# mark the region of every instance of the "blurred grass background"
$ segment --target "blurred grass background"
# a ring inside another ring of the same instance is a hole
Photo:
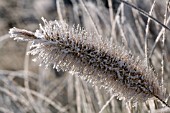
[[[112,92],[101,89],[99,87],[88,84],[76,76],[71,75],[67,72],[58,72],[50,67],[45,70],[43,66],[39,67],[35,62],[32,62],[32,56],[27,56],[26,51],[28,48],[28,44],[23,42],[18,43],[9,38],[8,32],[11,27],[16,27],[34,31],[39,27],[39,23],[42,23],[41,18],[42,16],[48,20],[64,20],[71,26],[78,24],[90,32],[98,32],[104,39],[111,38],[113,43],[124,45],[127,49],[131,50],[134,55],[137,56],[145,57],[145,39],[147,39],[148,47],[147,46],[149,64],[153,67],[158,75],[159,80],[163,83],[168,90],[170,90],[169,84],[170,80],[169,78],[170,68],[170,40],[168,36],[170,35],[168,29],[165,33],[161,32],[162,27],[151,20],[148,24],[148,18],[142,15],[137,11],[128,6],[115,1],[116,0],[39,0],[0,0],[0,113],[98,113],[107,102],[109,102],[106,108],[101,113],[159,113],[161,112],[170,113],[170,109],[164,108],[157,100],[152,99],[144,103],[139,103],[136,107],[128,106],[127,107],[124,101],[117,100],[115,96],[111,101],[107,101],[113,96]],[[167,19],[165,19],[164,15],[167,7],[166,2],[168,0],[156,0],[153,9],[152,16],[154,17],[163,23],[167,20],[167,27],[169,24],[169,11],[167,14]],[[151,10],[154,0],[127,0],[147,12]],[[166,37],[165,46],[162,45],[163,34]],[[162,67],[161,62],[164,61],[163,72],[162,76]],[[154,45],[156,43],[153,53],[151,52]],[[146,29],[147,24],[149,27],[148,32]],[[162,60],[162,55],[164,55],[164,60]],[[159,39],[157,43],[155,39]],[[161,54],[164,50],[165,54]]]

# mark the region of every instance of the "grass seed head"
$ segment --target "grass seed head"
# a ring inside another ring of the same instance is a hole
[[[83,29],[78,26],[70,28],[65,22],[51,21],[47,22],[44,18],[44,26],[40,25],[40,29],[38,29],[35,33],[25,30],[14,28],[10,29],[11,37],[17,40],[32,41],[31,49],[28,53],[36,56],[34,60],[38,61],[42,64],[47,66],[50,64],[54,64],[54,68],[65,71],[69,71],[74,74],[83,78],[94,85],[98,85],[114,92],[119,98],[123,98],[128,101],[131,100],[134,102],[139,101],[146,101],[148,98],[155,97],[164,102],[164,94],[155,74],[151,68],[147,68],[145,61],[135,57],[122,47],[118,46],[119,45],[113,44],[111,48],[106,41],[99,41],[96,35],[88,33]]]

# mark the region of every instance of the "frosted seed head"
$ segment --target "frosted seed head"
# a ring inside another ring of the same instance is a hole
[[[34,33],[26,30],[14,28],[10,29],[9,33],[10,33],[11,37],[17,40],[29,41],[30,40],[34,42],[31,46],[29,53],[36,56],[36,61],[40,60],[40,64],[48,66],[53,63],[55,68],[59,71],[61,69],[65,71],[69,71],[73,74],[81,77],[93,85],[101,86],[108,90],[113,90],[119,99],[124,99],[127,101],[133,100],[134,102],[139,101],[144,101],[152,97],[156,97],[160,100],[164,100],[162,89],[157,79],[152,79],[157,77],[155,75],[151,68],[147,69],[146,63],[140,58],[136,58],[123,47],[116,45],[118,44],[113,44],[113,48],[111,49],[107,42],[103,41],[97,41],[101,38],[94,33],[88,33],[84,30],[82,30],[79,26],[69,29],[69,26],[65,22],[51,21],[47,22],[43,17],[42,19],[44,23],[44,26],[40,25],[40,29]]]

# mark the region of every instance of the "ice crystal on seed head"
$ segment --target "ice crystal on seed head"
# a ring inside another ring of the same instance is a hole
[[[33,33],[25,30],[26,34],[21,30],[17,30],[15,33],[16,28],[12,28],[10,33],[12,38],[22,37],[22,39],[27,41],[28,39],[32,41],[31,49],[28,53],[33,54],[31,55],[36,55],[35,59],[40,62],[40,64],[46,65],[53,64],[56,69],[60,70],[69,71],[75,75],[79,76],[86,80],[94,85],[102,86],[103,87],[114,92],[119,98],[125,98],[128,102],[129,100],[136,101],[144,101],[151,97],[155,97],[164,102],[164,94],[155,74],[151,68],[147,68],[145,63],[136,58],[126,50],[122,47],[118,46],[115,44],[110,47],[107,42],[98,40],[96,35],[88,33],[83,29],[82,30],[79,26],[71,28],[64,22],[55,21],[51,21],[47,22],[44,18],[44,26],[40,25],[40,29]],[[30,39],[27,33],[30,33]]]

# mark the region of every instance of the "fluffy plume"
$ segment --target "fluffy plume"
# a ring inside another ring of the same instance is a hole
[[[44,26],[40,25],[40,29],[34,33],[26,30],[14,28],[10,29],[9,33],[10,33],[11,37],[16,40],[27,41],[31,41],[33,42],[30,48],[29,54],[36,55],[35,61],[41,61],[39,63],[47,66],[50,64],[54,64],[54,68],[63,70],[64,71],[68,71],[83,78],[94,85],[102,86],[103,87],[114,92],[120,99],[125,98],[127,101],[132,100],[133,102],[140,101],[146,101],[148,98],[155,97],[161,101],[168,106],[164,101],[164,94],[155,74],[151,68],[147,68],[145,61],[142,61],[136,58],[122,47],[118,46],[114,43],[111,47],[107,41],[99,41],[99,36],[92,34],[88,33],[83,29],[78,26],[70,28],[65,22],[51,21],[47,22],[44,18]]]

